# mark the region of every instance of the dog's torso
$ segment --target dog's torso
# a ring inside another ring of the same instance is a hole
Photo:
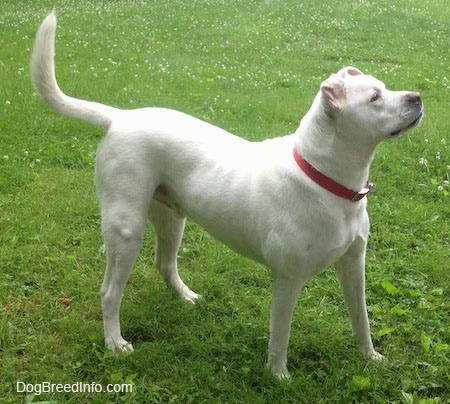
[[[292,156],[292,151],[295,144],[295,135],[274,138],[259,142],[249,142],[215,126],[178,111],[160,108],[149,108],[127,112],[126,120],[116,119],[99,147],[97,159],[97,178],[100,197],[110,199],[113,192],[125,181],[133,180],[136,184],[127,184],[133,188],[144,188],[155,181],[159,184],[153,198],[177,211],[180,216],[188,216],[210,233],[214,237],[239,253],[265,265],[285,267],[287,261],[296,262],[299,269],[312,275],[332,264],[357,237],[366,237],[368,228],[364,200],[352,205],[318,186],[299,169]],[[105,177],[111,182],[105,185]],[[117,173],[111,178],[110,172]]]

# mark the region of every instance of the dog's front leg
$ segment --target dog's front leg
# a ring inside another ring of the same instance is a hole
[[[365,292],[365,259],[366,241],[359,237],[351,246],[345,254],[336,264],[336,268],[337,274],[351,320],[354,339],[365,358],[377,360],[383,359],[382,355],[374,350],[373,344],[371,339],[369,322],[366,305]]]
[[[292,318],[298,296],[300,291],[304,285],[300,279],[296,279],[291,276],[279,275],[279,277],[275,273],[273,283],[272,302],[271,306],[270,333],[268,360],[267,367],[280,379],[285,379],[290,377],[287,368],[287,351],[289,340]]]

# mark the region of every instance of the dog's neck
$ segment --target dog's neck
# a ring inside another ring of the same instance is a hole
[[[370,165],[373,159],[376,145],[368,145],[362,149],[356,142],[347,142],[338,136],[333,125],[327,124],[327,120],[321,119],[320,121],[313,116],[307,118],[302,120],[296,134],[297,137],[295,146],[300,155],[319,171],[330,178],[348,188],[358,190],[363,188],[368,180]]]

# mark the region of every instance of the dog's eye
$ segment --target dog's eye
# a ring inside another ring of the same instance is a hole
[[[381,98],[381,94],[379,92],[375,92],[377,93],[373,94],[370,100],[371,102],[375,102],[379,100]]]

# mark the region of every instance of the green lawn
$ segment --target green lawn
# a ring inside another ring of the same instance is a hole
[[[450,122],[450,9],[448,0],[269,1],[211,0],[112,1],[90,0],[0,1],[0,401],[8,403],[34,402],[68,403],[389,403],[450,403]],[[294,132],[323,80],[343,66],[352,64],[384,81],[390,89],[421,91],[427,115],[420,127],[379,147],[369,179],[377,183],[377,193],[370,196],[371,233],[367,255],[367,296],[375,347],[388,358],[381,363],[366,362],[359,356],[352,341],[350,324],[333,269],[312,280],[300,297],[293,324],[289,354],[290,383],[280,383],[265,370],[270,301],[270,275],[267,270],[230,252],[189,222],[179,259],[184,280],[205,298],[194,308],[180,301],[167,289],[153,268],[154,238],[149,229],[142,253],[128,285],[122,308],[122,322],[125,338],[135,343],[135,354],[119,356],[103,349],[99,290],[105,266],[93,178],[93,161],[102,130],[55,114],[37,98],[31,83],[28,66],[34,34],[41,21],[54,6],[60,19],[57,35],[57,75],[61,86],[68,94],[126,108],[155,105],[183,110],[253,141]],[[35,396],[22,391],[18,384],[133,383],[133,393],[83,393],[57,392]]]

